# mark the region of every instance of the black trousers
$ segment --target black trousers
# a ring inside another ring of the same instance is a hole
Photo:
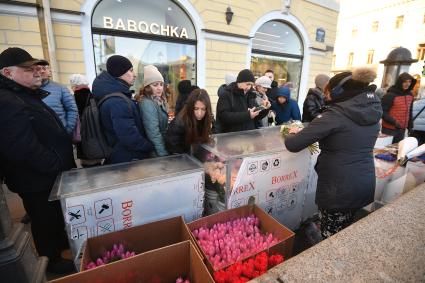
[[[27,192],[18,194],[22,198],[24,207],[31,220],[31,228],[32,234],[37,251],[40,256],[47,256],[51,262],[59,259],[60,257],[61,251],[69,247],[69,245],[64,227],[64,221],[62,212],[59,201],[48,201],[50,191],[44,191],[40,192],[30,193]]]

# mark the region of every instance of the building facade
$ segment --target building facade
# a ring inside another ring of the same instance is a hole
[[[378,76],[375,82],[379,87],[387,87],[387,83],[383,81],[384,75],[384,65],[379,62],[385,60],[388,54],[394,49],[398,47],[403,47],[407,49],[411,52],[413,59],[418,59],[418,62],[411,65],[409,69],[409,73],[421,78],[425,62],[425,0],[361,0],[355,1],[345,0],[341,0],[340,5],[340,11],[336,41],[332,67],[333,72],[338,72],[344,70],[349,70],[353,67],[368,64],[373,66],[377,70]],[[425,80],[421,79],[421,86],[425,85]]]
[[[187,79],[207,90],[211,97],[214,109],[218,98],[217,89],[222,84],[227,73],[237,74],[241,69],[249,68],[259,77],[268,69],[274,70],[278,85],[291,85],[291,95],[302,105],[308,88],[314,86],[314,77],[319,73],[330,73],[339,6],[335,0],[271,0],[267,1],[245,0],[219,0],[215,1],[197,0],[72,0],[65,1],[53,0],[27,0],[21,1],[0,2],[0,51],[12,46],[18,46],[26,49],[35,57],[45,58],[50,61],[55,80],[68,84],[69,75],[73,73],[85,74],[90,82],[104,69],[107,57],[118,54],[128,57],[132,62],[138,77],[134,88],[137,92],[143,80],[143,66],[147,64],[156,65],[170,86],[171,92],[175,94],[178,81]]]

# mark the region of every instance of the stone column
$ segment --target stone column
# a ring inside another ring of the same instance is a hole
[[[32,240],[29,232],[24,229],[24,225],[21,223],[13,223],[10,217],[10,215],[4,194],[3,185],[0,180],[0,277],[2,282],[12,282],[21,283],[38,282],[46,282],[45,271],[48,261],[46,257],[38,257],[32,244]]]

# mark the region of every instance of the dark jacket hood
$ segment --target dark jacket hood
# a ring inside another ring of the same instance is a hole
[[[323,99],[324,97],[323,90],[322,92],[319,88],[315,87],[317,88],[310,88],[308,91],[307,95],[314,95],[318,97],[319,98]]]
[[[225,93],[226,91],[227,84],[226,86],[226,84],[222,84],[218,89],[217,94],[219,97]]]
[[[131,98],[131,93],[129,85],[123,81],[110,75],[110,74],[104,71],[96,77],[93,83],[92,91],[96,99],[99,99],[104,96],[116,92],[120,92]]]
[[[381,118],[383,113],[380,99],[375,93],[376,86],[372,85],[354,94],[350,93],[351,98],[343,101],[333,103],[329,110],[330,111],[336,111],[344,115],[357,124],[363,126],[372,125],[378,123]]]
[[[414,87],[416,83],[416,79],[415,79],[409,74],[405,72],[405,73],[400,74],[396,81],[395,85],[391,86],[388,90],[388,91],[393,92],[400,94],[404,93],[407,94],[411,92]],[[403,91],[402,85],[405,80],[411,80],[411,83],[409,87],[406,91]]]

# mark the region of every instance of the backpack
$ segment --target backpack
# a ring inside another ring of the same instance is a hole
[[[128,104],[129,110],[131,114],[133,108],[131,107],[132,101],[128,97],[121,93],[113,93],[105,96],[100,99],[97,104],[94,97],[89,97],[81,117],[81,143],[83,155],[88,159],[104,159],[109,157],[112,152],[112,147],[108,145],[103,130],[100,119],[99,109],[103,102],[105,102],[108,98],[113,97],[120,97],[124,99]]]

